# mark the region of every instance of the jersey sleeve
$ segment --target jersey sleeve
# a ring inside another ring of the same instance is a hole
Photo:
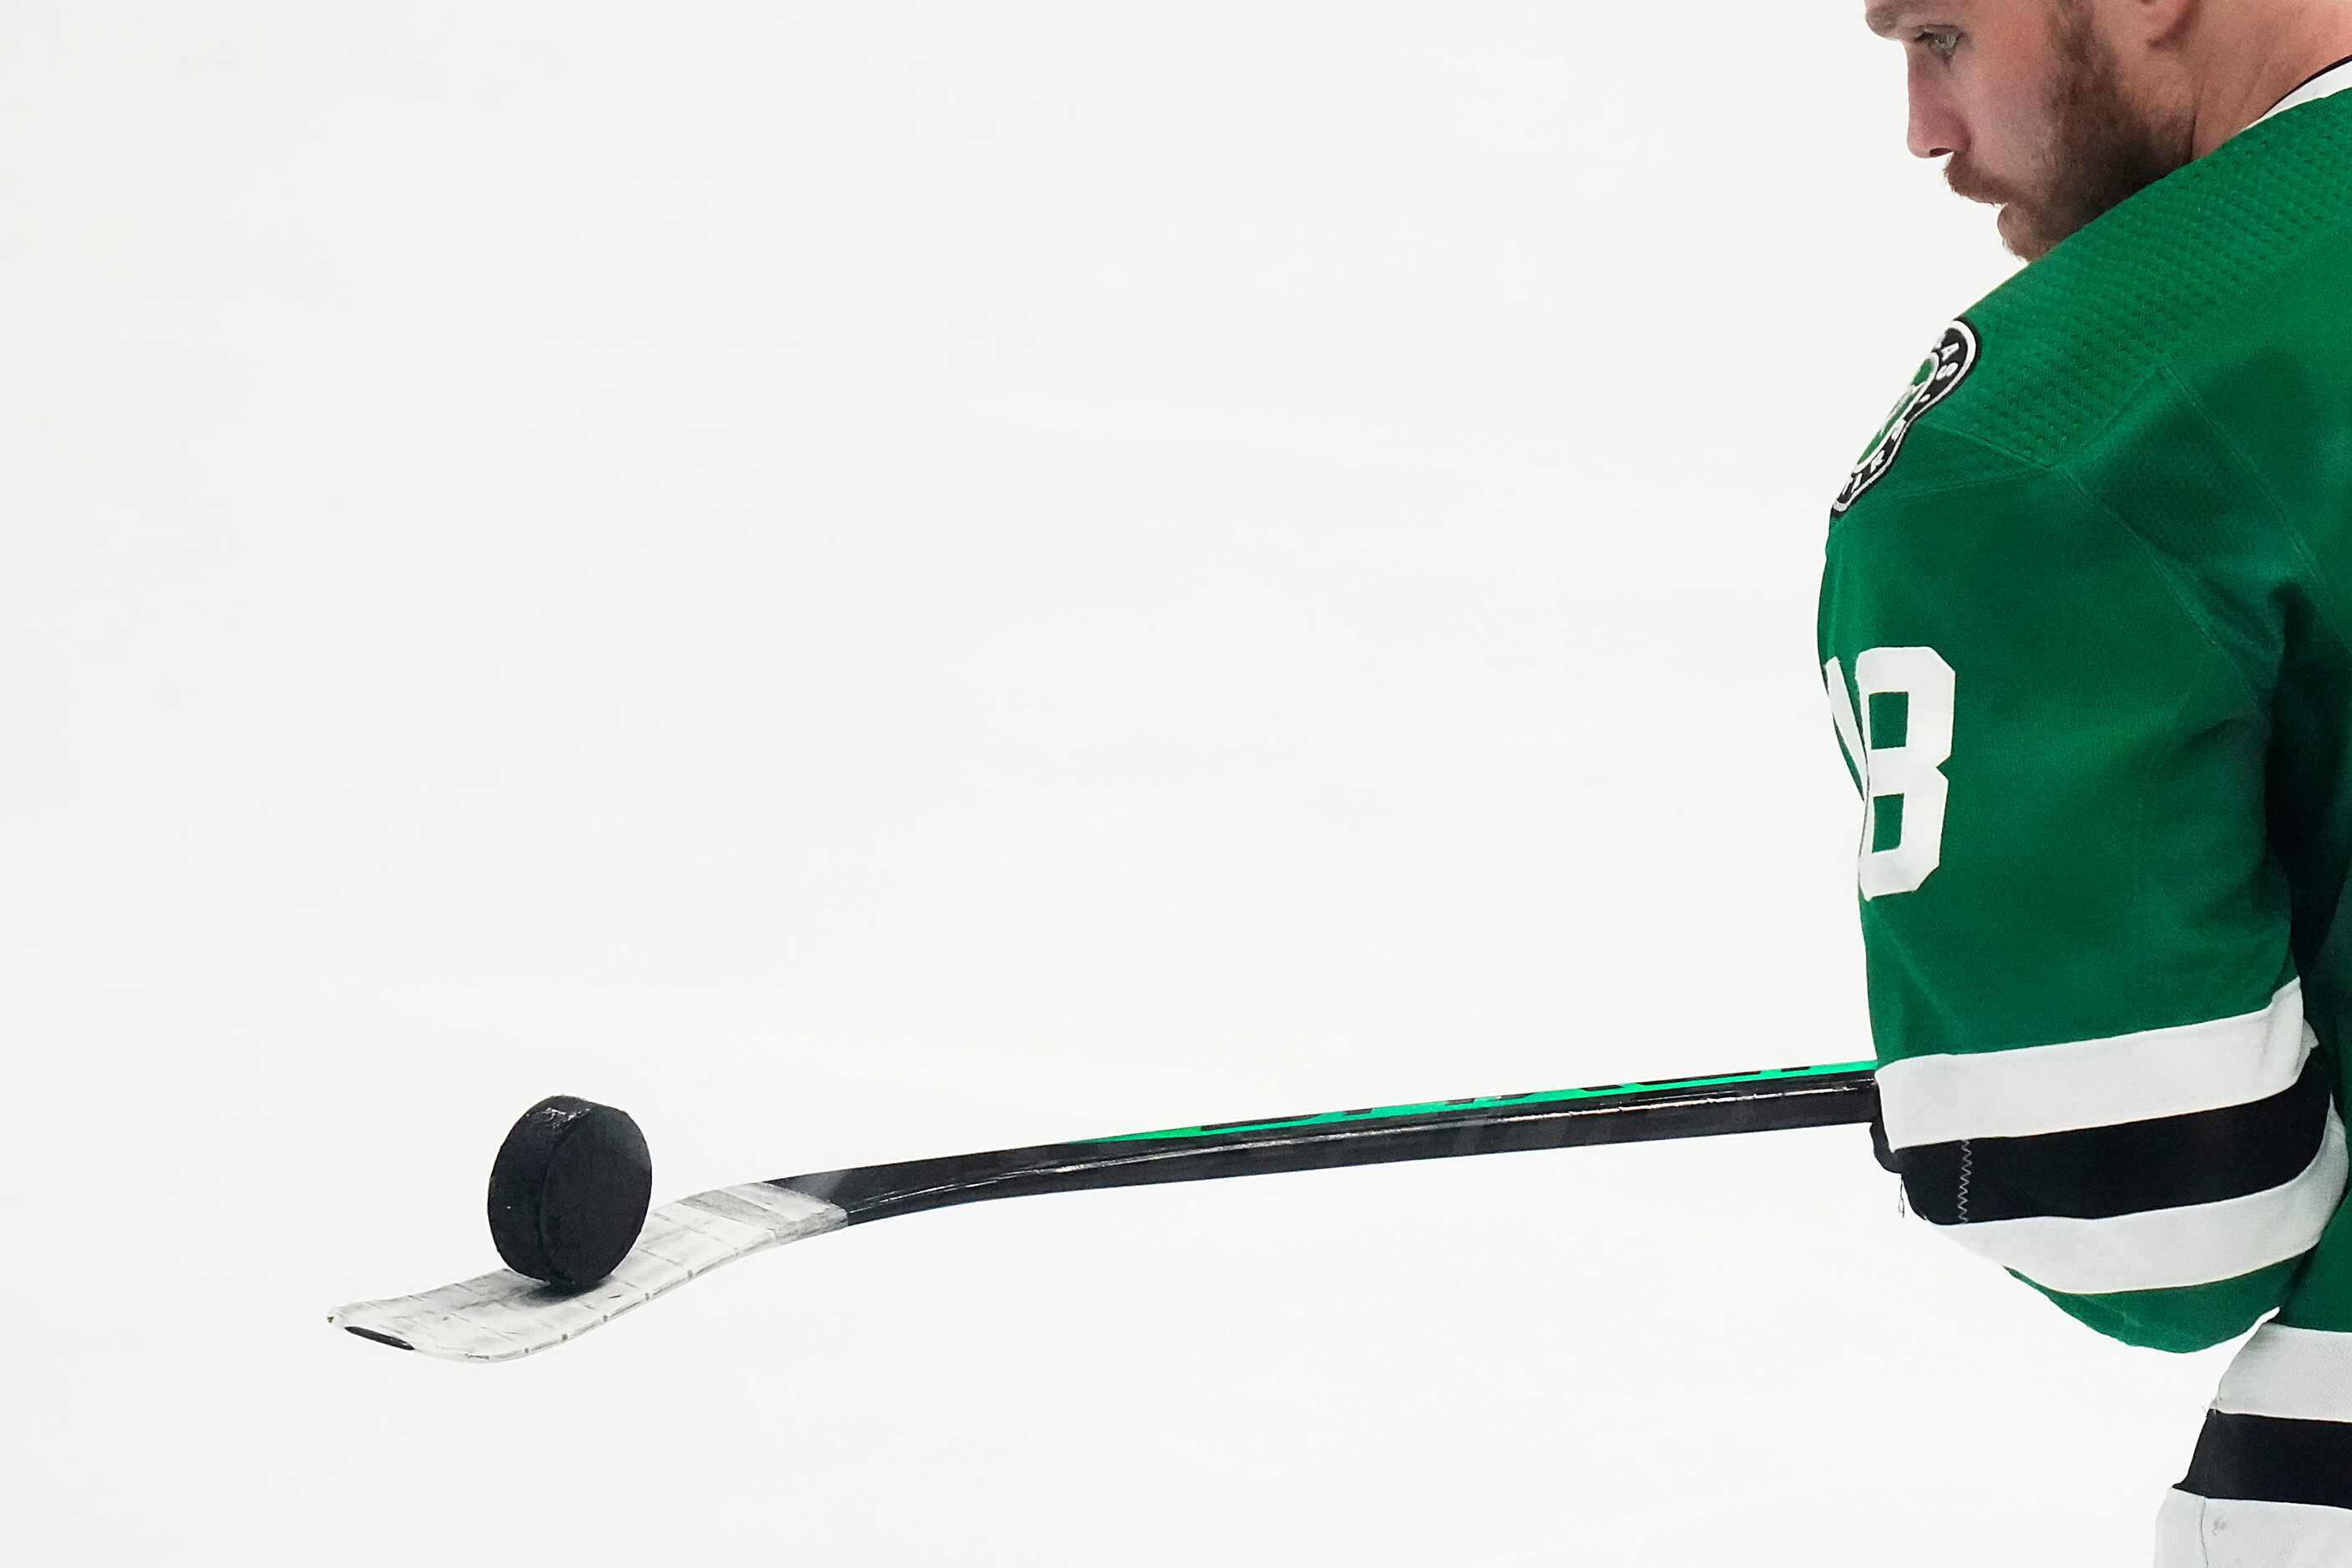
[[[2288,890],[2264,831],[2269,700],[2263,676],[2216,636],[2191,569],[2061,470],[2044,469],[1876,501],[1832,528],[1822,601],[1820,659],[1835,729],[1864,802],[1856,874],[1885,1136],[1913,1210],[1962,1246],[2006,1268],[2084,1321],[2126,1342],[2187,1351],[2235,1336],[2280,1302],[2295,1263],[2315,1246],[2346,1187],[2346,1146],[2290,952]]]

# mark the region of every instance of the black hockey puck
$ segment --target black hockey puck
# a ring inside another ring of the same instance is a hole
[[[559,1287],[586,1287],[604,1278],[627,1256],[642,1229],[652,1192],[648,1145],[633,1119],[621,1110],[568,1096],[552,1096],[536,1104],[515,1123],[499,1151],[488,1183],[488,1224],[499,1253],[509,1268]]]

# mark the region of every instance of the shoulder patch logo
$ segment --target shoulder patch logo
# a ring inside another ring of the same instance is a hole
[[[1840,516],[1890,469],[1908,432],[1920,417],[1954,391],[1976,364],[1979,342],[1972,326],[1963,318],[1948,326],[1937,346],[1923,361],[1911,384],[1905,389],[1875,438],[1853,468],[1831,509],[1832,518]]]

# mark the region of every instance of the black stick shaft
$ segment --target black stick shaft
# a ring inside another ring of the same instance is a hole
[[[856,1223],[983,1199],[1427,1159],[1868,1122],[1876,1113],[1877,1093],[1870,1067],[1856,1066],[1612,1090],[1564,1091],[1574,1098],[1533,1095],[1406,1112],[1371,1110],[1027,1147],[782,1177],[772,1184],[836,1205]]]

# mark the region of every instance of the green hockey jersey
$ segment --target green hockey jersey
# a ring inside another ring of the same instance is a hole
[[[2180,1350],[2231,1338],[2278,1304],[2347,1187],[2337,1059],[2352,1005],[2352,94],[2338,94],[2257,125],[2108,213],[1971,309],[1944,333],[1832,504],[1817,649],[1837,735],[1865,801],[1858,881],[1885,1130],[1915,1210],[2109,1334]]]

